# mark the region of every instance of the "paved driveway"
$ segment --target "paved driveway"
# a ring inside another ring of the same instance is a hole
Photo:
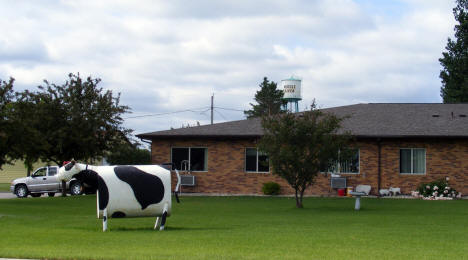
[[[7,199],[16,198],[16,195],[13,194],[9,192],[0,192],[0,199]]]

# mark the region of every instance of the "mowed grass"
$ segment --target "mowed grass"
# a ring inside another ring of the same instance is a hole
[[[10,192],[10,183],[0,183],[0,192]]]
[[[362,199],[362,211],[354,211],[354,198],[304,198],[305,209],[295,209],[294,198],[260,197],[182,197],[180,204],[173,203],[172,216],[167,219],[167,229],[162,232],[152,230],[155,218],[109,219],[109,232],[102,232],[102,222],[96,218],[96,196],[79,196],[75,197],[34,198],[0,200],[0,257],[66,259],[462,259],[468,257],[468,201],[431,201],[396,199]]]

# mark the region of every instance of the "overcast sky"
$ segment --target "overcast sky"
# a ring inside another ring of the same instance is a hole
[[[46,0],[38,1],[2,0],[0,4],[0,25],[2,36],[0,40],[0,79],[16,78],[15,90],[34,89],[45,79],[61,85],[69,72],[102,78],[101,87],[121,93],[121,103],[132,107],[132,114],[125,115],[125,126],[135,130],[135,134],[179,127],[183,124],[210,124],[210,95],[214,93],[216,107],[240,110],[248,109],[264,75],[276,82],[296,74],[303,79],[301,111],[315,98],[320,107],[325,107],[372,102],[441,102],[439,72],[441,68],[438,61],[449,37],[453,37],[454,18],[452,12],[455,2],[450,0],[411,0],[389,1],[357,0],[277,1],[273,0],[193,1],[125,1],[121,0],[59,1]],[[243,119],[244,115],[240,111],[215,109],[215,122]],[[129,117],[189,110],[193,111],[135,118]]]

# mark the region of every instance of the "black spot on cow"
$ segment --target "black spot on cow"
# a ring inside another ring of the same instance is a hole
[[[109,194],[107,186],[104,180],[98,175],[97,174],[98,183],[99,201],[99,208],[100,210],[104,210],[107,206],[109,201]]]
[[[111,217],[114,218],[122,218],[126,217],[126,214],[120,211],[117,211],[113,213]]]
[[[145,172],[135,167],[131,166],[116,166],[114,169],[116,176],[121,180],[129,184],[130,185],[137,200],[140,204],[142,209],[143,210],[152,204],[156,204],[162,201],[164,194],[164,186],[160,178],[154,175]]]
[[[86,170],[80,171],[79,173],[72,176],[92,189],[96,190],[97,189],[99,193],[99,210],[103,210],[107,207],[109,199],[109,194],[107,186],[104,180],[97,173],[97,172],[88,169]]]
[[[73,176],[74,178],[78,180],[86,186],[89,187],[94,190],[98,189],[98,175],[95,171],[89,170],[83,170]]]
[[[99,209],[102,210],[106,208],[108,204],[109,198],[109,194],[107,186],[104,180],[95,171],[87,169],[87,170],[80,171],[79,173],[74,175],[73,177],[81,182],[86,186],[89,187],[88,189],[94,192],[97,189],[99,193]]]

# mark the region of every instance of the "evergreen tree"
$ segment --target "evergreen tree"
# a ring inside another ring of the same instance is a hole
[[[264,77],[263,82],[259,86],[261,90],[257,91],[254,98],[257,103],[256,105],[250,103],[253,109],[249,110],[243,112],[248,118],[268,116],[280,113],[282,112],[282,106],[286,104],[286,102],[283,98],[283,91],[277,89],[277,84],[272,81],[268,81],[267,77]]]
[[[468,0],[457,0],[457,5],[453,10],[455,18],[458,23],[455,27],[455,41],[449,38],[446,48],[447,52],[442,53],[443,57],[439,59],[440,62],[443,68],[440,73],[440,77],[442,81],[441,94],[444,103],[464,103],[468,102]]]

